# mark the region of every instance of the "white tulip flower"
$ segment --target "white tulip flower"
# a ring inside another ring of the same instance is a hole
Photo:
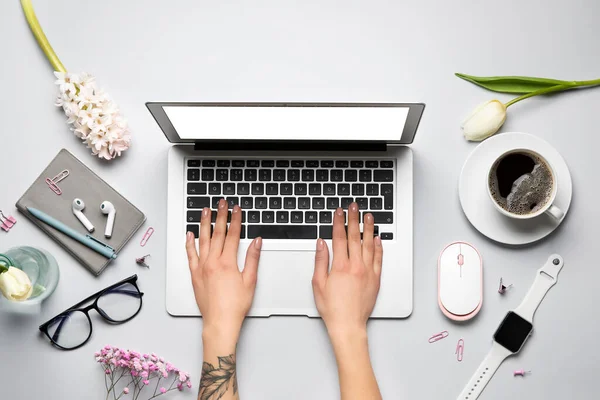
[[[2,292],[3,296],[12,301],[26,301],[31,295],[33,288],[30,279],[26,273],[19,269],[11,266],[6,271],[0,274],[0,291]]]
[[[498,131],[505,121],[507,116],[506,107],[503,103],[497,100],[491,100],[479,105],[464,121],[462,125],[463,133],[466,139],[470,141],[481,141],[496,133]]]

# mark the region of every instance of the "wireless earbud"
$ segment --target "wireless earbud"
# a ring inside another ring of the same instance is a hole
[[[100,207],[102,213],[109,216],[108,217],[105,229],[105,237],[110,238],[112,234],[114,223],[116,213],[116,209],[112,203],[108,201],[104,201]]]
[[[93,225],[82,212],[85,207],[85,203],[80,198],[74,198],[72,205],[72,209],[74,214],[89,232],[93,232],[95,228]]]

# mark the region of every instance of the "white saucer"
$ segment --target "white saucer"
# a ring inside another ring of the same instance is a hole
[[[511,245],[523,245],[542,239],[554,231],[563,220],[558,221],[548,215],[544,214],[528,220],[516,220],[502,214],[496,209],[489,196],[486,185],[489,169],[492,164],[502,153],[515,148],[530,149],[545,157],[554,170],[557,179],[558,189],[554,204],[566,214],[570,205],[572,196],[572,182],[569,170],[564,160],[555,148],[545,141],[529,133],[503,133],[486,140],[476,147],[464,163],[459,180],[459,197],[464,213],[473,226],[486,236],[498,242]]]

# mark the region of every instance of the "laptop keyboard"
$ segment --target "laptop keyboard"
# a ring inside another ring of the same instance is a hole
[[[220,199],[226,199],[229,207],[228,223],[231,217],[231,210],[236,204],[242,208],[242,239],[252,239],[259,236],[265,239],[332,239],[333,213],[339,206],[346,210],[353,201],[357,202],[360,212],[360,222],[368,211],[374,216],[376,235],[380,235],[383,240],[393,240],[392,225],[394,221],[394,160],[314,160],[280,159],[276,160],[238,159],[187,159],[186,188],[187,194],[186,209],[186,231],[191,231],[198,237],[202,208],[207,207],[212,209],[213,229],[217,214],[216,209]]]

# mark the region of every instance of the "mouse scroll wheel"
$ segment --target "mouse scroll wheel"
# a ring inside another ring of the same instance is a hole
[[[458,265],[462,266],[464,263],[464,256],[461,254],[460,253],[457,257],[458,263]]]

